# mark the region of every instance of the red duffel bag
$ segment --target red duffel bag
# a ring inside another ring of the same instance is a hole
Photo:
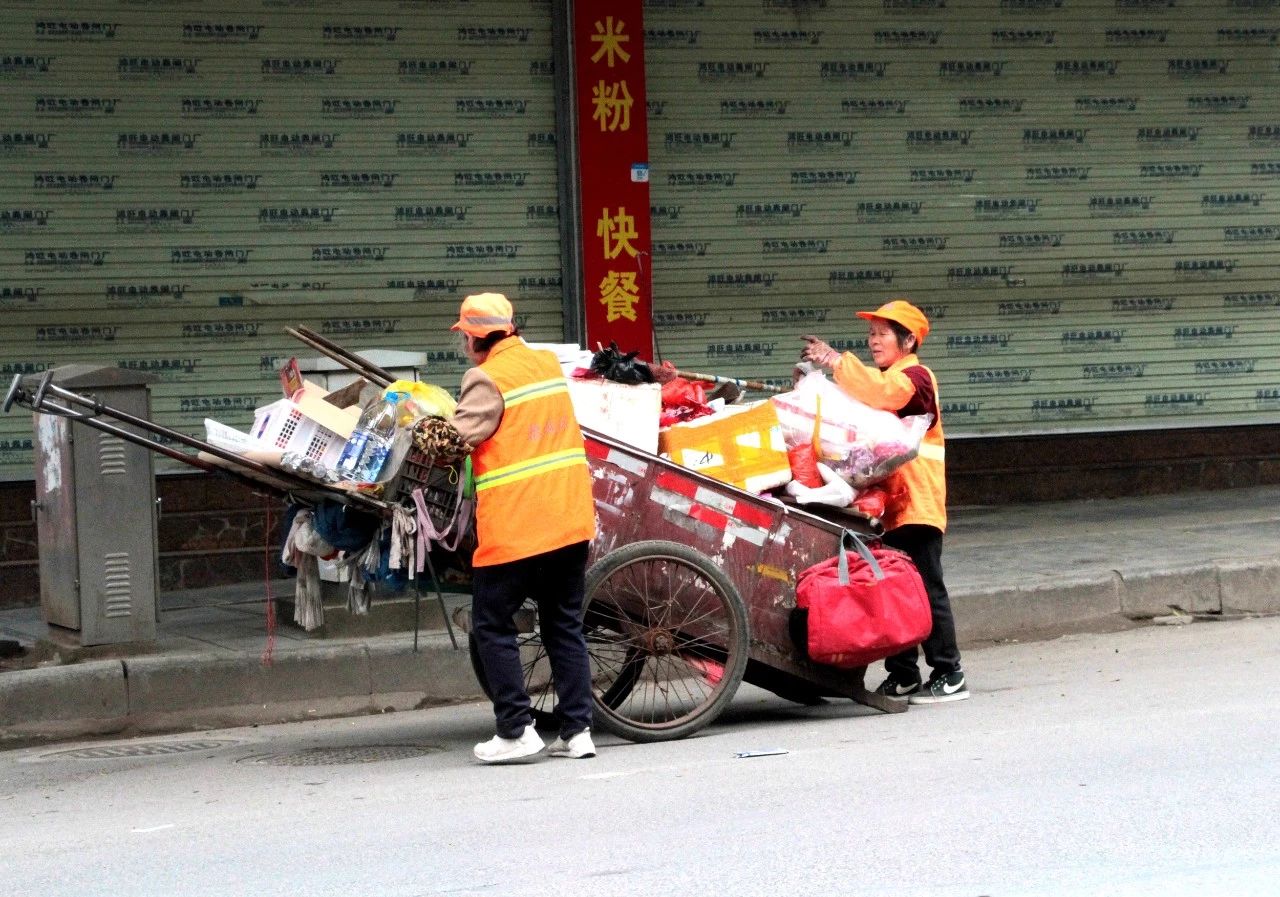
[[[807,652],[812,661],[843,668],[863,666],[919,644],[928,636],[932,623],[928,596],[916,567],[904,552],[879,546],[870,548],[855,535],[847,532],[841,546],[851,539],[856,551],[841,551],[840,555],[805,569],[798,578],[796,596],[797,608],[807,611]]]

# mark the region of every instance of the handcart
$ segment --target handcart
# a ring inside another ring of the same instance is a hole
[[[595,431],[584,429],[598,523],[587,572],[584,625],[592,671],[596,725],[630,741],[649,742],[683,738],[705,727],[723,711],[744,681],[805,705],[838,696],[886,712],[902,712],[907,706],[865,688],[865,667],[847,670],[814,663],[805,657],[802,635],[794,631],[795,581],[798,572],[843,550],[850,533],[875,536],[877,521],[849,512],[815,513],[723,483]],[[393,502],[335,489],[106,406],[97,399],[55,386],[47,375],[34,382],[15,376],[3,404],[4,412],[16,404],[39,413],[60,415],[204,470],[236,479],[255,489],[304,504],[336,499],[384,517],[392,514]],[[548,719],[555,701],[549,666],[532,610],[521,615],[521,653],[536,720]],[[287,332],[383,387],[392,376],[312,331],[300,327]],[[471,656],[482,690],[489,691],[472,639]],[[433,566],[430,571],[443,612],[443,598]],[[172,442],[199,450],[198,456],[180,450]]]
[[[836,511],[829,519],[731,486],[591,430],[584,430],[599,527],[590,555],[584,606],[584,626],[592,670],[596,725],[628,740],[650,742],[681,738],[700,730],[725,710],[743,680],[800,703],[817,703],[823,697],[842,697],[885,712],[902,712],[907,705],[867,690],[864,668],[848,670],[813,663],[804,656],[803,635],[794,632],[795,580],[798,572],[839,552],[851,532],[872,537],[879,530],[872,519]],[[555,700],[549,666],[530,606],[519,625],[522,660],[536,721],[547,723]],[[483,688],[489,691],[472,641],[472,662]]]

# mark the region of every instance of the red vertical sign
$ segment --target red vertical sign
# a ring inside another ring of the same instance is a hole
[[[623,351],[639,350],[642,358],[652,358],[652,320],[651,235],[648,178],[648,150],[642,8],[644,0],[587,0],[573,4],[574,53],[581,207],[581,230],[587,347],[615,341]]]

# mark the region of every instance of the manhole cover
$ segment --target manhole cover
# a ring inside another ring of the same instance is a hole
[[[433,745],[371,745],[364,746],[329,748],[315,748],[283,753],[259,755],[246,758],[240,762],[264,765],[291,767],[300,767],[357,764],[409,759],[441,751],[441,747]]]
[[[64,759],[93,760],[160,756],[217,749],[238,743],[228,740],[194,740],[114,744],[56,752],[44,755],[42,759]]]

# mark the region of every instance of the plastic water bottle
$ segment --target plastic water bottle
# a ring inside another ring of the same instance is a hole
[[[396,408],[402,394],[396,392],[386,395],[382,401],[373,403],[363,412],[359,422],[345,445],[337,465],[338,474],[345,480],[359,482],[375,482],[389,454],[396,426]]]

